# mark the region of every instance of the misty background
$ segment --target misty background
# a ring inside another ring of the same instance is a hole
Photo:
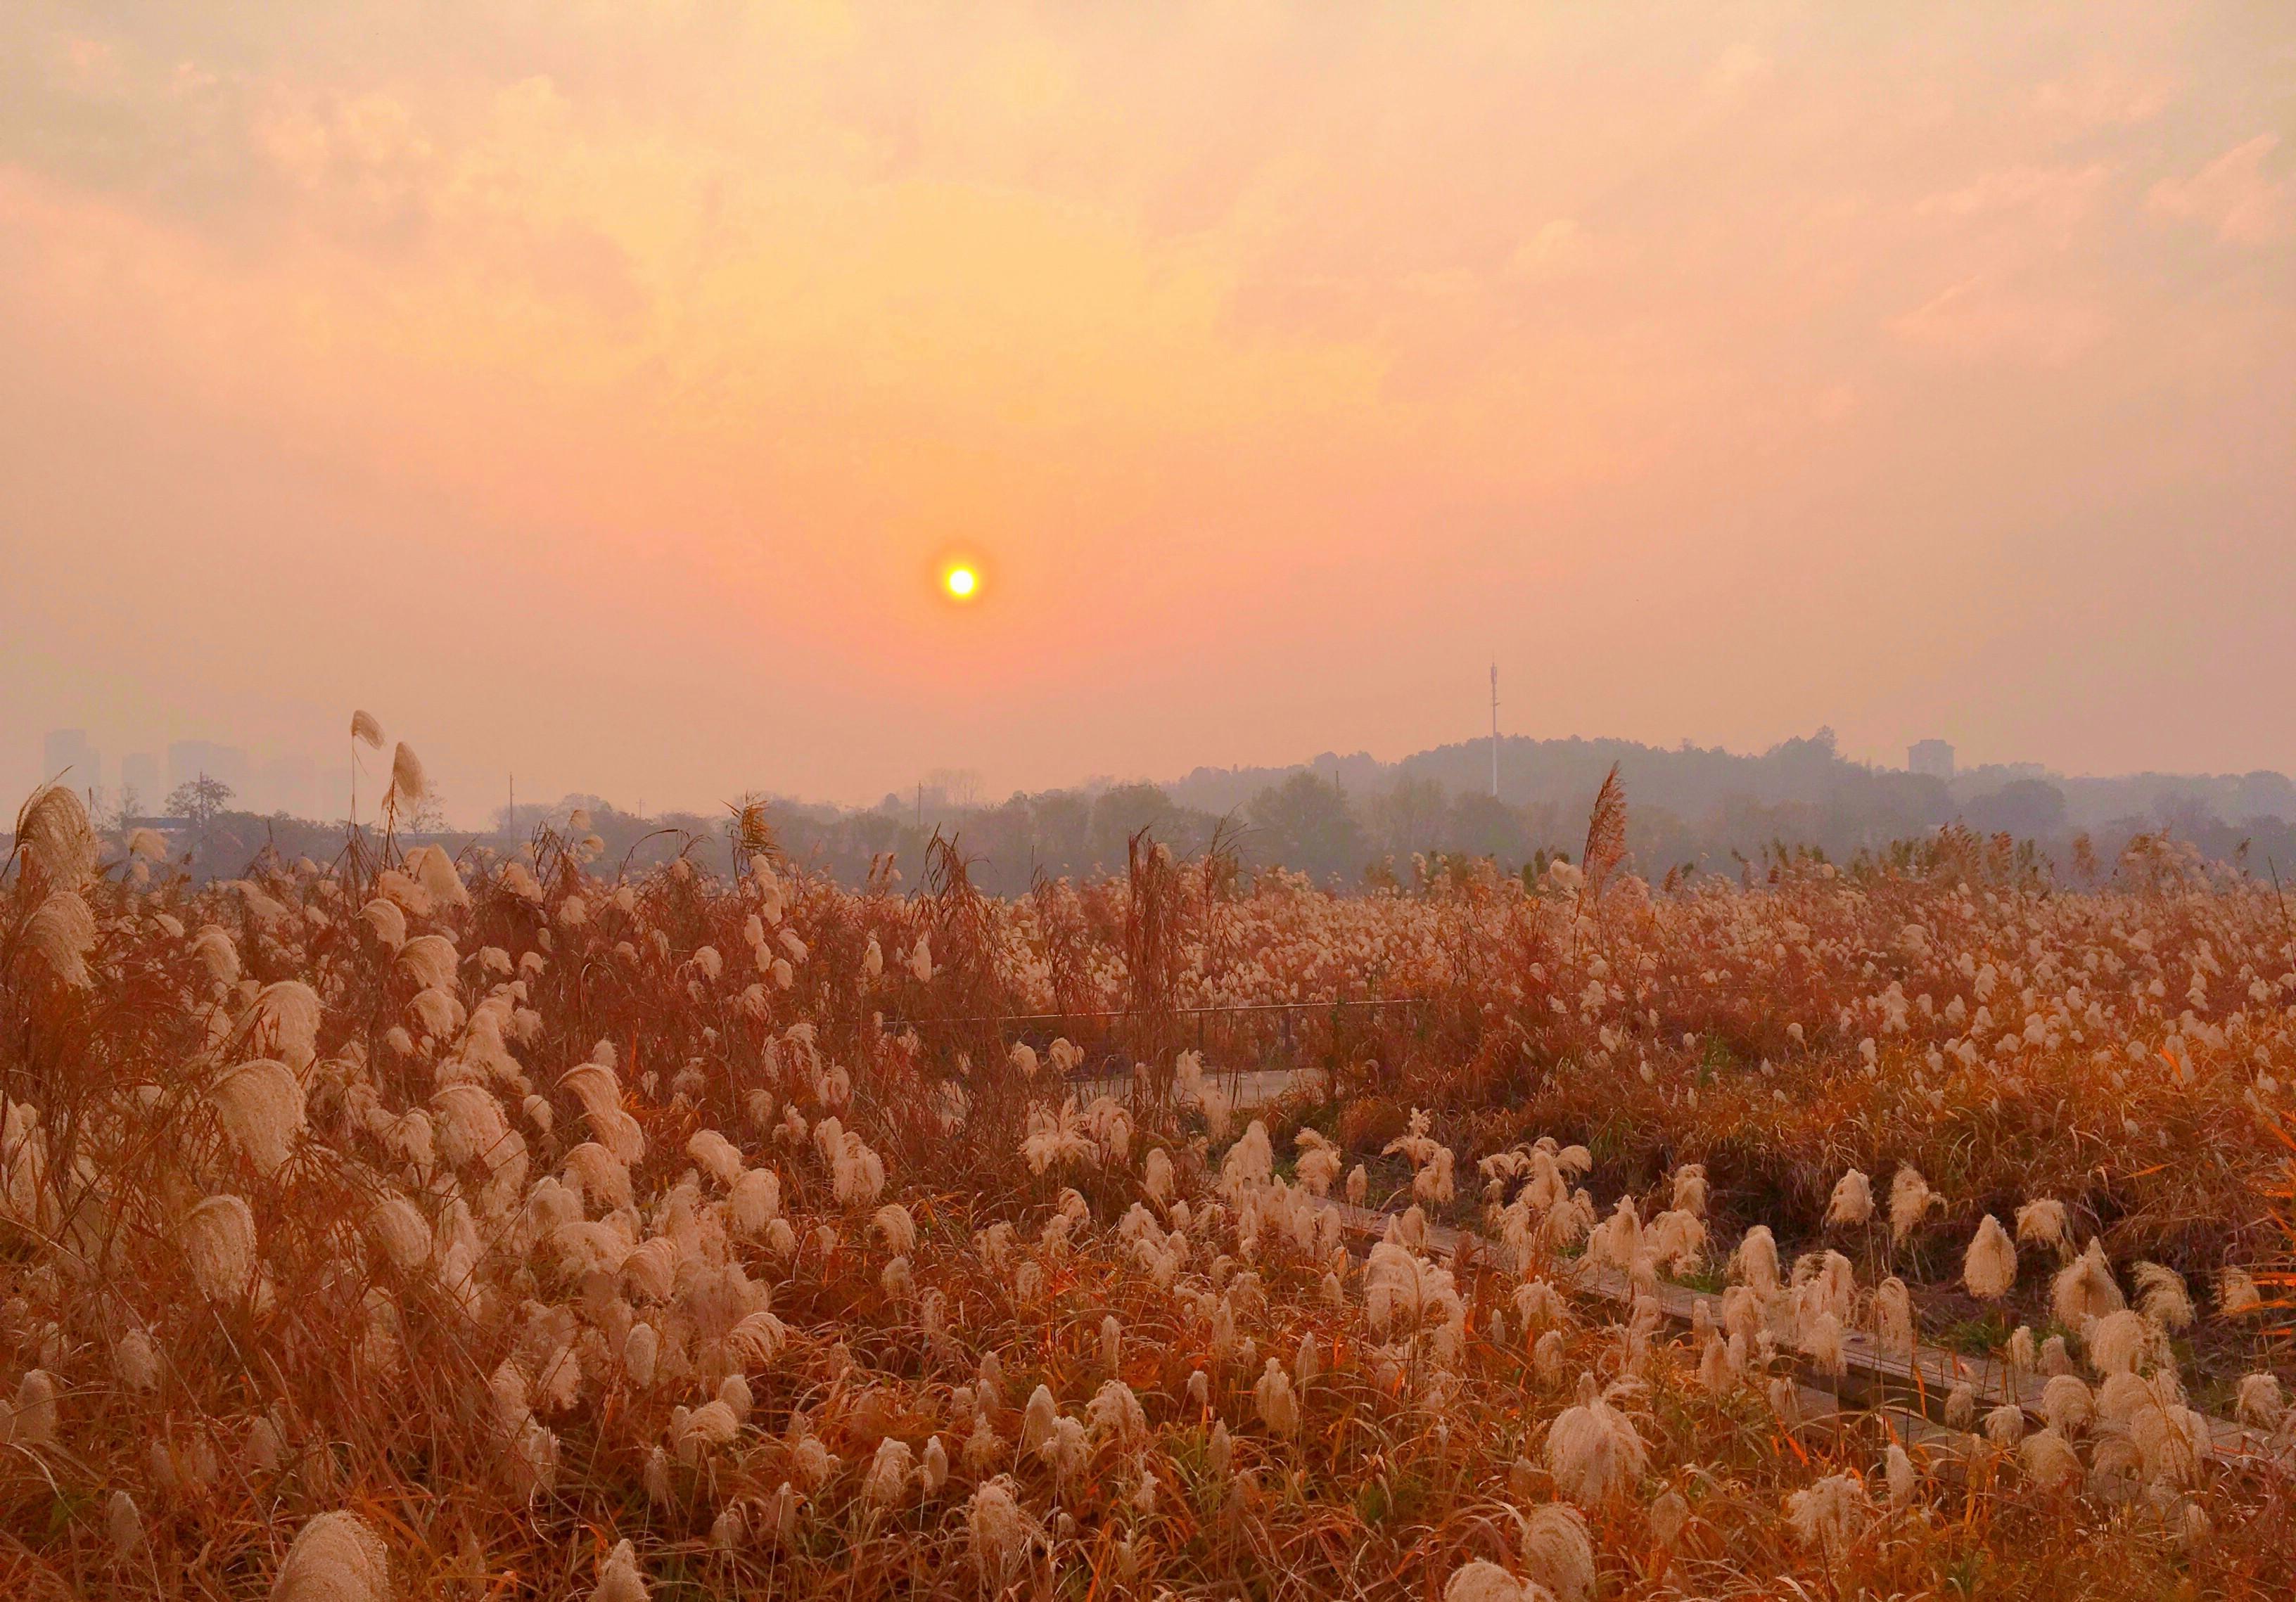
[[[703,813],[750,787],[868,808],[934,768],[977,770],[985,797],[1336,751],[1404,752],[1483,732],[1482,678],[1497,658],[1512,732],[1755,752],[1829,723],[1857,763],[1898,767],[1910,739],[1942,733],[1972,765],[2031,760],[2063,774],[2296,769],[2296,36],[2286,5],[2076,0],[1934,8],[1735,0],[1710,5],[1226,4],[856,8],[824,0],[539,7],[510,0],[174,6],[12,0],[0,28],[0,796],[29,791],[49,731],[72,729],[164,791],[182,742],[247,751],[247,804],[330,817],[344,806],[347,712],[365,706],[419,749],[456,824],[480,825],[507,792]],[[1718,844],[1717,806],[1847,805],[1816,781],[1676,790],[1667,771],[1628,774],[1644,805]],[[959,544],[980,562],[980,600],[950,606],[933,564]],[[1578,815],[1580,798],[1524,764],[1509,803]],[[1176,781],[1174,803],[1218,812],[1256,794]],[[1341,765],[1354,805],[1389,787]]]
[[[1361,752],[1288,765],[1197,769],[1165,783],[1096,780],[1065,789],[990,797],[976,772],[940,769],[864,808],[771,796],[767,814],[781,845],[800,866],[859,886],[882,857],[914,879],[934,837],[953,838],[982,889],[1015,896],[1040,880],[1121,873],[1139,831],[1185,856],[1227,849],[1249,868],[1283,867],[1342,889],[1409,882],[1451,862],[1489,861],[1509,874],[1578,854],[1594,796],[1614,764],[1628,795],[1628,843],[1636,869],[1653,880],[1688,870],[1744,876],[1793,855],[1852,865],[1955,828],[2030,846],[2043,870],[2094,876],[2140,834],[2167,836],[2261,877],[2296,864],[2296,783],[2279,772],[2067,777],[2028,763],[1960,768],[1948,742],[1917,741],[1901,769],[1853,762],[1826,728],[1755,755],[1608,740],[1498,738],[1461,741],[1385,763]],[[194,878],[235,877],[269,855],[324,861],[344,848],[354,794],[372,830],[388,760],[370,753],[361,770],[275,762],[258,767],[234,748],[181,741],[167,752],[168,790],[159,793],[151,754],[122,756],[119,787],[82,786],[97,817],[116,829],[155,827]],[[646,867],[690,851],[707,867],[730,869],[732,808],[657,811],[586,792],[520,800],[507,791],[483,823],[457,827],[436,793],[398,821],[401,838],[512,850],[541,827],[597,835],[610,861]],[[82,731],[56,731],[43,746],[43,761],[66,782],[110,770]],[[332,786],[341,805],[289,805]]]

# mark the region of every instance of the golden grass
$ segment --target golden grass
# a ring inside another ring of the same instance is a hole
[[[2259,1312],[2219,1318],[2208,1293],[2228,1265],[2277,1293],[2296,944],[2274,897],[2157,852],[2108,889],[2073,895],[1937,852],[1853,878],[1805,864],[1761,883],[1659,893],[1620,871],[1597,895],[1563,872],[1533,890],[1465,870],[1352,899],[1134,845],[1127,878],[999,902],[974,892],[953,846],[935,854],[924,895],[844,891],[777,863],[761,818],[742,819],[750,865],[732,882],[684,862],[631,881],[599,873],[581,842],[544,833],[516,861],[266,863],[204,890],[145,870],[51,802],[20,829],[1,906],[0,1389],[12,1398],[0,1492],[11,1595],[315,1596],[282,1564],[316,1516],[348,1511],[388,1554],[388,1584],[337,1596],[658,1596],[1432,1597],[1478,1557],[1566,1598],[1584,1590],[1560,1526],[1581,1520],[1602,1596],[2284,1596],[2296,1539],[2285,1470],[2161,1450],[2186,1400],[2226,1406],[2232,1379],[2280,1360]],[[2144,1257],[2182,1272],[2202,1316],[2145,1347],[2146,1396],[2078,1437],[2073,1480],[2046,1487],[2005,1447],[1957,1466],[1921,1452],[1912,1494],[1892,1500],[1878,1417],[1792,1427],[1770,1400],[1810,1326],[1792,1287],[1731,1304],[1764,1326],[1703,1381],[1698,1337],[1585,1300],[1542,1349],[1515,1296],[1625,1195],[1652,1230],[1687,1163],[1708,1170],[1703,1286],[1747,1225],[1850,1260],[1863,1320],[1883,1275],[1903,1276],[1933,1337],[1997,1347],[2021,1320],[2045,1335],[2051,1252],[2030,1246],[1993,1321],[1954,1284],[1977,1221],[2053,1197],[2123,1271]],[[1313,1182],[1293,1181],[1294,1132],[1312,1127],[1387,1197],[1523,1243],[1439,1279],[1403,1222],[1387,1262],[1426,1279],[1422,1312],[1374,1317]],[[1944,1198],[1909,1235],[1823,1221],[1845,1168],[1887,1180],[1914,1164]],[[1283,1107],[1224,1117],[1175,1054],[1200,1049],[1213,1070],[1278,1063],[1308,1071]],[[1630,1428],[1640,1464],[1599,1497],[1561,1415],[1595,1394]],[[228,1276],[185,1254],[187,1214],[218,1195],[246,1203],[255,1248]],[[1054,1039],[1139,1066],[1097,1101],[1055,1071]],[[1588,1196],[1537,1195],[1539,1137],[1589,1148]],[[735,1194],[743,1169],[775,1176],[769,1220]]]

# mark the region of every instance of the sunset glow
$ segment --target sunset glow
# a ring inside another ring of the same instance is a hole
[[[1508,684],[1569,686],[1510,705],[1511,731],[1762,748],[1827,723],[1862,757],[1944,733],[1971,759],[2234,773],[2289,761],[2296,702],[2223,692],[2296,674],[2286,464],[2296,456],[2296,195],[2284,108],[2285,12],[2105,2],[1931,10],[1758,3],[1665,16],[1583,5],[883,8],[842,4],[619,7],[73,7],[37,0],[0,12],[0,461],[11,580],[0,602],[0,779],[29,785],[44,729],[86,725],[117,752],[198,737],[328,759],[337,707],[390,693],[457,807],[530,782],[702,805],[749,784],[867,801],[939,764],[977,768],[999,789],[1363,749],[1392,756],[1477,732],[1492,658]],[[683,688],[802,666],[808,693],[774,697],[755,732],[763,773]],[[407,653],[400,617],[360,593],[386,572],[457,647]],[[987,527],[998,547],[960,606],[949,531]],[[609,636],[621,658],[572,711],[554,686]],[[2161,601],[2163,568],[2210,604],[2206,627]],[[1154,690],[1121,721],[1091,715],[1115,683]],[[96,593],[105,603],[70,626],[49,596]]]
[[[1605,1602],[1635,1596],[2257,1597],[2296,1547],[2296,4],[1160,0],[0,2],[0,1500],[8,1565],[37,1596],[394,1602],[484,1590],[611,1602],[1282,1597],[1326,1602]]]

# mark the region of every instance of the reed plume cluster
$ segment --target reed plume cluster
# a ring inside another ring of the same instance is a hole
[[[577,826],[503,857],[437,851],[250,864],[242,878],[197,887],[48,789],[20,813],[0,904],[0,1563],[57,1595],[302,1598],[998,1596],[1590,1598],[1623,1595],[2284,1596],[2292,1558],[2286,1242],[2274,1221],[2295,1066],[2296,944],[2266,890],[2196,877],[2062,895],[1911,870],[1654,889],[1620,859],[1624,798],[1607,787],[1587,858],[1540,884],[1448,872],[1358,898],[1136,846],[1127,877],[1000,901],[974,892],[952,846],[919,895],[844,890],[781,857],[762,816],[643,877],[611,871]],[[1931,1430],[1824,1406],[1857,1351],[1951,1343],[1968,1364]],[[420,760],[398,747],[385,805],[422,798]],[[1267,1060],[1299,1070],[1270,1096],[1225,1076]],[[2000,1373],[2033,1378],[2033,1403],[1990,1402]]]

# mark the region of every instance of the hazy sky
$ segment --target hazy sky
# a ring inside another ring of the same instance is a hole
[[[1898,763],[1911,737],[2078,770],[2296,768],[2296,21],[2285,3],[2005,4],[799,4],[11,0],[0,28],[0,777],[29,784],[43,729],[83,724],[109,754],[194,737],[335,755],[354,706],[418,748],[461,812],[519,788],[706,805],[748,787],[865,800],[944,764],[980,769],[991,791],[1365,748],[1386,756],[1483,730],[1486,663],[1499,661],[1507,730],[1759,747],[1828,722],[1851,752]],[[984,564],[983,596],[960,609],[935,591],[935,561],[962,547]]]

